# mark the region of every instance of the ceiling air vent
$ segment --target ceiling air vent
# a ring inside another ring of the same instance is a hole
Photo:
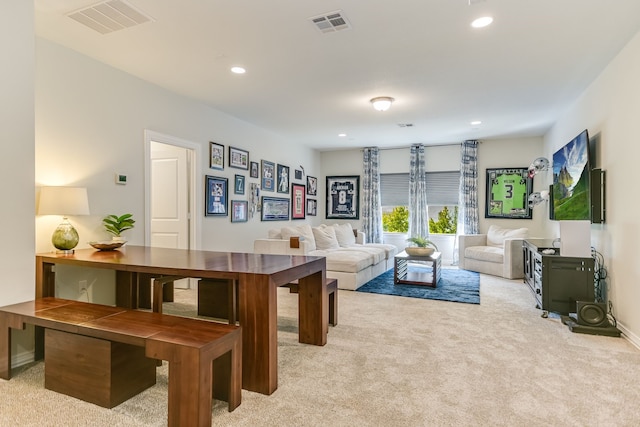
[[[154,21],[151,17],[138,10],[123,0],[107,0],[86,8],[69,13],[67,16],[88,27],[102,34],[106,34],[115,31],[127,28],[147,22]]]
[[[351,27],[347,19],[342,15],[341,11],[336,11],[321,15],[310,18],[309,19],[316,27],[320,32],[325,33],[334,32],[343,30],[352,28]]]
[[[412,123],[399,123],[398,126],[402,128],[412,127],[415,125]]]

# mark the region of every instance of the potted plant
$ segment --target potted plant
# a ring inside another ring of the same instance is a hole
[[[102,221],[106,231],[112,235],[114,241],[122,241],[121,232],[134,228],[135,221],[132,217],[132,214],[126,214],[119,216],[111,214],[105,217]]]
[[[413,245],[405,248],[405,252],[409,255],[414,256],[429,256],[433,254],[437,249],[438,251],[437,245],[430,240],[424,237],[420,236],[415,236],[407,239],[407,241]]]

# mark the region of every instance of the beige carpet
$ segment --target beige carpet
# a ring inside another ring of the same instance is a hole
[[[340,291],[339,326],[329,328],[328,344],[322,348],[297,343],[296,295],[279,289],[279,389],[270,397],[243,390],[241,406],[232,413],[227,412],[225,403],[214,401],[213,425],[222,426],[486,426],[635,426],[640,424],[640,351],[623,339],[571,333],[558,319],[542,319],[528,290],[520,281],[508,281],[481,275],[481,304],[477,305]],[[12,381],[0,380],[0,426],[166,426],[166,365],[158,369],[158,384],[110,411],[109,410],[43,389],[43,363],[37,363],[18,369]],[[186,312],[195,310],[195,291],[177,291],[176,303],[165,304],[165,311]]]

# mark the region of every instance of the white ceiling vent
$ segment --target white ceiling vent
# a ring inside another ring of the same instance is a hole
[[[123,0],[107,0],[86,8],[69,13],[67,16],[88,27],[102,34],[106,34],[115,31],[141,24],[146,22],[153,21],[153,18],[138,10]]]
[[[309,18],[309,19],[316,27],[320,32],[325,33],[334,32],[349,29],[351,28],[350,24],[344,15],[340,11],[336,11]]]
[[[402,128],[412,127],[415,125],[412,123],[398,123],[398,126]]]

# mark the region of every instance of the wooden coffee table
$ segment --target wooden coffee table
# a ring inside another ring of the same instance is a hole
[[[411,256],[404,251],[394,256],[394,285],[405,284],[427,286],[435,288],[441,277],[441,252],[435,252],[429,256]],[[409,271],[408,264],[409,261],[419,261],[432,264],[432,273],[425,273],[414,271]]]

